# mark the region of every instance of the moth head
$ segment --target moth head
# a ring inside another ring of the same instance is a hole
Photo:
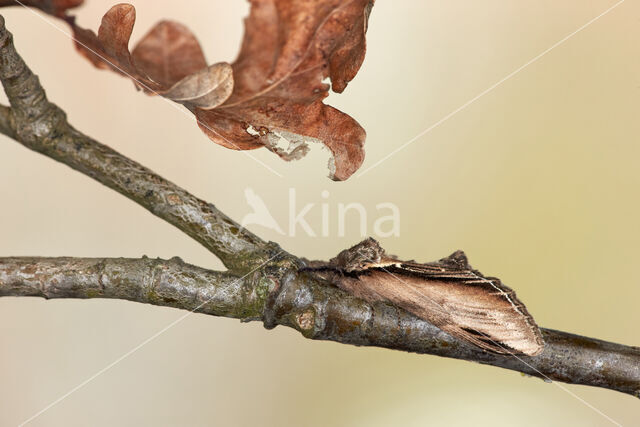
[[[351,272],[362,271],[372,267],[381,262],[385,256],[385,251],[376,240],[371,237],[350,248],[342,251],[335,257],[328,261],[330,265],[346,272]]]
[[[458,267],[464,269],[471,269],[471,266],[469,264],[468,259],[465,253],[460,250],[458,250],[445,258],[442,258],[439,262],[446,265],[454,267]]]

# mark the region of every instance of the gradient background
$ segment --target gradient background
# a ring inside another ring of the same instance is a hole
[[[243,197],[247,186],[259,193],[283,228],[288,220],[288,188],[296,188],[298,204],[317,203],[307,219],[319,231],[322,201],[330,204],[330,237],[282,236],[256,225],[251,229],[297,255],[326,259],[361,239],[354,215],[346,236],[336,237],[337,203],[361,202],[369,211],[371,233],[377,203],[394,202],[401,211],[401,236],[381,241],[391,253],[428,262],[464,248],[474,266],[513,287],[540,325],[628,344],[640,345],[640,279],[637,273],[640,238],[639,158],[640,152],[640,2],[628,1],[365,175],[339,184],[326,179],[327,152],[316,148],[305,160],[286,164],[264,149],[250,153],[284,176],[278,177],[245,155],[216,146],[199,131],[192,118],[162,100],[136,93],[128,80],[94,68],[75,53],[68,38],[32,12],[15,8],[2,10],[19,50],[44,84],[51,99],[67,111],[71,124],[196,194],[239,221],[250,210]],[[193,314],[39,417],[32,425],[240,425],[293,426],[356,425],[609,425],[609,421],[559,387],[509,371],[455,360],[305,340],[291,329],[266,330],[259,324]],[[368,55],[359,74],[343,95],[331,95],[328,102],[356,118],[369,133],[363,170],[613,5],[614,1],[378,1],[370,18]],[[175,257],[204,267],[221,268],[218,261],[194,241],[125,198],[67,167],[0,137],[0,251],[1,255]],[[21,422],[179,317],[183,311],[120,301],[85,301],[2,298],[0,302],[0,425]],[[159,19],[171,18],[188,24],[200,39],[210,62],[235,59],[248,4],[241,0],[157,1],[135,1],[139,19],[132,39],[137,40]],[[561,385],[624,425],[640,424],[640,402],[629,395],[594,388]],[[95,29],[111,1],[91,0],[78,12],[80,24]]]

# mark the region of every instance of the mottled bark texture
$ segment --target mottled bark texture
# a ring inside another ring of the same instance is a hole
[[[267,243],[245,230],[210,204],[199,199],[142,166],[77,131],[67,123],[64,112],[48,101],[38,80],[17,53],[0,16],[0,77],[12,107],[0,107],[0,131],[29,148],[55,159],[119,192],[180,229],[216,254],[232,272],[227,273],[215,272],[186,264],[179,260],[127,259],[21,258],[0,258],[0,296],[36,296],[48,298],[113,298],[173,307],[220,316],[263,321],[268,329],[283,324],[299,331],[307,338],[333,341],[362,346],[375,346],[479,362],[553,380],[608,388],[640,397],[640,349],[542,328],[545,347],[541,355],[530,357],[492,354],[458,340],[432,325],[397,307],[381,302],[372,304],[357,298],[325,281],[304,267],[304,261],[282,251],[276,243]]]
[[[264,271],[258,270],[244,276],[238,276],[228,273],[207,270],[185,263],[177,257],[167,260],[144,258],[140,259],[110,258],[68,258],[13,257],[0,259],[0,296],[36,296],[48,299],[59,298],[102,298],[119,299],[180,308],[213,315],[244,319],[261,318],[266,297],[275,287],[275,282],[264,276]]]

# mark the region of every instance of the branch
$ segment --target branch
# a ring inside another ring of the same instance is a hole
[[[144,258],[140,259],[110,258],[67,258],[14,257],[10,258],[0,258],[0,296],[34,296],[46,298],[102,298],[119,299],[191,310],[213,315],[237,318],[255,318],[261,315],[260,307],[264,305],[264,298],[273,282],[259,280],[259,274],[240,277],[227,273],[212,271],[187,264],[177,257],[168,260]]]
[[[48,298],[114,298],[197,311],[208,314],[251,320],[262,320],[267,328],[283,325],[294,328],[310,339],[329,340],[361,346],[375,346],[479,362],[557,381],[608,388],[640,397],[640,349],[547,329],[542,330],[545,343],[544,353],[534,357],[516,357],[492,354],[458,340],[432,325],[399,308],[382,302],[370,304],[338,288],[331,283],[302,268],[305,262],[281,251],[276,243],[266,243],[240,226],[210,204],[197,198],[137,163],[84,135],[70,126],[63,111],[48,101],[38,79],[28,68],[13,46],[11,34],[4,28],[4,19],[0,18],[0,77],[10,102],[11,108],[0,106],[0,131],[29,148],[57,160],[119,192],[180,229],[216,254],[235,274],[214,272],[186,264],[179,260],[39,258],[0,258],[0,296],[38,296]]]
[[[25,146],[67,165],[129,198],[159,217],[172,224],[200,243],[220,258],[227,267],[238,272],[248,271],[264,262],[280,250],[277,244],[267,243],[235,222],[212,205],[198,198],[139,164],[76,130],[67,122],[65,113],[53,103],[49,102],[37,76],[33,74],[15,49],[11,34],[5,29],[4,18],[0,15],[0,78],[12,108],[0,108],[0,132],[13,138]]]
[[[383,303],[370,304],[320,280],[307,272],[292,273],[285,270],[267,272],[259,270],[243,278],[224,273],[214,272],[187,264],[176,258],[167,261],[158,259],[29,258],[0,258],[0,296],[38,296],[48,298],[115,298],[191,310],[212,315],[252,320],[262,320],[267,328],[283,325],[294,328],[310,339],[327,340],[361,346],[373,346],[472,361],[508,369],[549,380],[607,388],[640,397],[640,348],[621,345],[549,329],[542,329],[545,345],[544,352],[536,357],[499,355],[490,353],[454,338],[429,323],[393,306]]]

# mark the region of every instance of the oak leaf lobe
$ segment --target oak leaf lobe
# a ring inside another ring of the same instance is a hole
[[[184,26],[174,21],[161,21],[147,33],[130,53],[128,46],[136,17],[135,8],[128,4],[116,4],[103,17],[97,35],[92,31],[77,26],[72,18],[67,19],[73,29],[76,49],[95,66],[102,69],[109,69],[132,79],[137,87],[149,94],[158,94],[185,105],[189,108],[213,108],[226,100],[233,90],[233,80],[231,66],[226,63],[217,63],[208,67],[199,43],[193,34]]]
[[[345,180],[360,167],[364,159],[365,130],[352,118],[321,101],[328,95],[329,85],[322,82],[328,77],[335,92],[342,92],[349,81],[354,78],[364,59],[366,47],[365,36],[369,14],[373,4],[372,0],[319,0],[302,2],[290,0],[251,0],[251,12],[245,23],[245,35],[239,55],[233,64],[235,88],[229,99],[217,108],[206,111],[195,110],[200,128],[215,142],[231,148],[230,141],[239,149],[269,148],[286,160],[298,158],[306,152],[306,141],[320,141],[329,149],[333,157],[330,168],[332,180]],[[292,144],[288,149],[282,149],[276,145],[284,138]]]

